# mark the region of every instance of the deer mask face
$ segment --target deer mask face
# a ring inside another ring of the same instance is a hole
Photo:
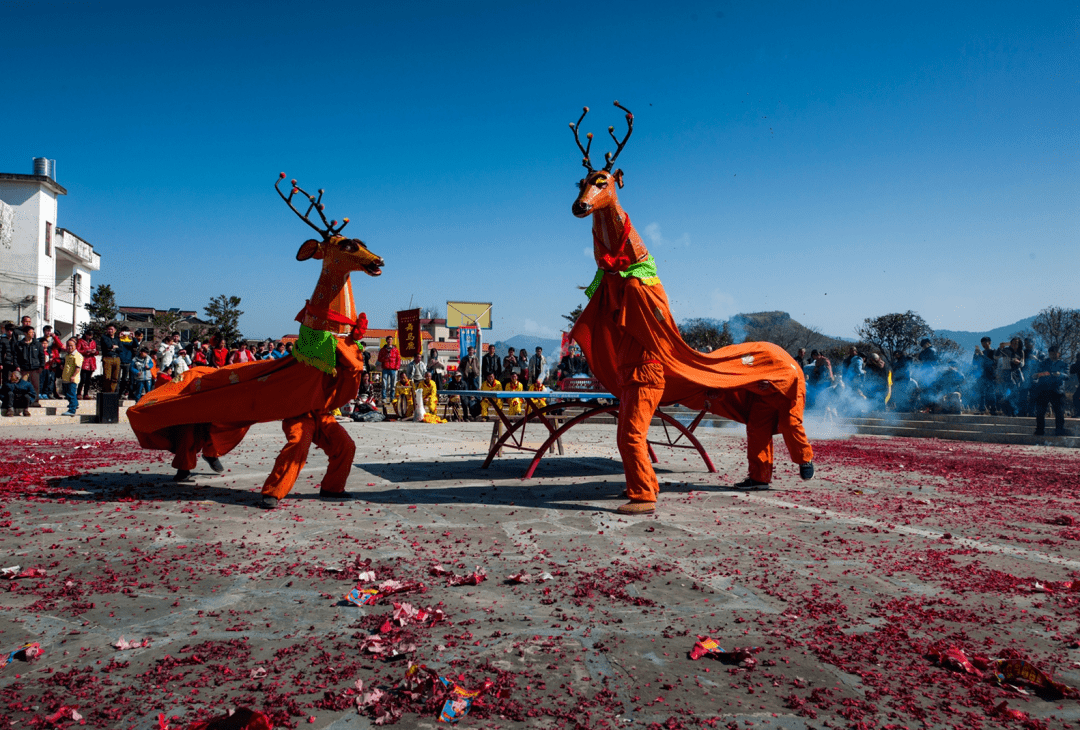
[[[616,187],[621,188],[623,184],[623,174],[621,168],[611,173],[603,171],[592,173],[578,183],[579,193],[572,206],[572,212],[576,217],[584,218],[596,211],[618,203]]]
[[[597,211],[618,203],[616,189],[623,187],[623,173],[621,169],[612,171],[613,164],[633,132],[633,114],[615,100],[614,105],[626,112],[628,131],[622,142],[614,136],[614,126],[609,126],[608,131],[617,146],[615,153],[605,153],[606,166],[599,172],[592,167],[590,156],[591,145],[593,137],[592,133],[587,133],[587,145],[582,145],[579,134],[581,123],[589,111],[589,107],[584,107],[583,112],[577,123],[570,123],[570,127],[574,133],[576,142],[583,156],[582,164],[588,171],[587,176],[578,183],[579,193],[572,206],[572,212],[576,217],[583,218]]]
[[[349,218],[344,218],[339,226],[336,220],[328,222],[323,212],[325,206],[320,202],[325,190],[320,189],[316,197],[299,188],[295,179],[291,181],[292,189],[287,197],[281,190],[279,184],[286,176],[283,171],[275,185],[275,189],[291,210],[321,235],[322,240],[310,239],[302,244],[296,255],[297,260],[302,261],[312,258],[323,261],[323,272],[330,270],[338,272],[362,271],[371,276],[379,276],[384,262],[382,258],[372,253],[361,240],[342,237],[339,232],[349,223]],[[300,213],[292,204],[293,196],[300,194],[309,199],[309,207],[305,213]],[[309,215],[313,210],[317,212],[325,228],[320,228],[310,220]]]
[[[320,241],[311,238],[303,243],[295,256],[299,262],[311,258],[323,261],[324,267],[347,271],[362,271],[371,276],[379,276],[384,262],[382,258],[372,253],[360,239],[350,239],[339,236],[332,236],[328,240]]]

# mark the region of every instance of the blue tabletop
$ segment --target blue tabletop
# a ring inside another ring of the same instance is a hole
[[[455,390],[443,389],[442,393],[449,395],[462,395],[472,397],[489,397],[504,399],[516,398],[531,399],[538,399],[557,398],[563,400],[581,400],[616,399],[613,394],[604,392],[548,391],[492,391],[470,390]]]

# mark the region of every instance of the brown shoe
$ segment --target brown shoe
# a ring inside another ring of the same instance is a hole
[[[21,415],[25,417],[30,417],[31,415],[29,409],[24,408]]]
[[[619,507],[615,510],[618,514],[629,515],[645,515],[655,513],[656,501],[631,501],[626,504]]]

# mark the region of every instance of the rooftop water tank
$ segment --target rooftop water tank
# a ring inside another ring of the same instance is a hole
[[[41,157],[37,157],[33,159],[33,175],[39,175],[46,176],[55,181],[55,169],[56,161]]]

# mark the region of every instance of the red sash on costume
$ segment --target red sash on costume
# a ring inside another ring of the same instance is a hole
[[[305,306],[296,316],[295,321],[302,323],[306,314],[316,318],[320,318],[333,323],[349,325],[359,330],[359,336],[363,336],[366,331],[368,323],[365,313],[360,313],[357,317],[355,321],[335,311],[328,309],[319,309],[314,307],[310,304],[310,300],[306,300]]]
[[[619,272],[624,271],[636,262],[626,253],[626,248],[632,228],[628,214],[626,214],[624,224],[624,230],[622,239],[616,252],[603,254],[598,261],[598,267],[609,272]],[[594,243],[603,248],[603,244],[594,233]]]

